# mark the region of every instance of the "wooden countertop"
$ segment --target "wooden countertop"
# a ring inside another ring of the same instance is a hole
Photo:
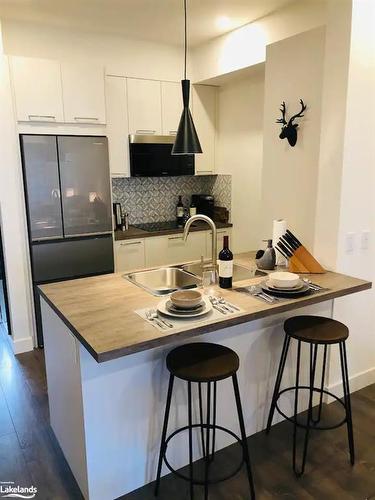
[[[245,312],[224,316],[218,320],[207,319],[194,328],[188,324],[182,329],[176,332],[161,332],[138,316],[134,311],[146,307],[155,307],[161,299],[152,295],[124,279],[121,273],[98,276],[44,285],[39,287],[42,296],[97,361],[102,362],[170,343],[178,338],[183,339],[258,319],[365,290],[372,288],[370,282],[331,272],[320,275],[308,275],[311,279],[329,290],[316,293],[302,298],[277,302],[271,305],[264,303],[257,298],[230,290],[219,289],[221,295],[242,308]],[[253,252],[236,256],[234,261],[246,266],[254,256]],[[233,283],[234,287],[256,283],[265,278],[253,278],[255,279]]]
[[[169,235],[183,233],[184,228],[177,228],[165,230],[153,231],[152,232],[143,230],[139,228],[130,225],[128,231],[116,230],[114,232],[114,237],[115,241],[119,241],[131,239],[135,239]],[[189,232],[204,231],[210,230],[210,227],[205,223],[196,222],[190,228]],[[216,226],[218,230],[225,228],[230,228],[234,225],[230,223],[215,222]]]

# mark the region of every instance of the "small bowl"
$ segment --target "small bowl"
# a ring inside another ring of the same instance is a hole
[[[195,307],[199,305],[202,300],[202,296],[200,292],[195,290],[183,290],[177,291],[172,293],[170,297],[171,302],[178,308],[183,309],[190,309]]]
[[[298,285],[300,281],[299,275],[293,273],[287,272],[275,272],[268,275],[270,282],[273,286],[283,288],[292,288]]]

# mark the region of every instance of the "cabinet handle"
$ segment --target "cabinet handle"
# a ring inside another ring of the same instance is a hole
[[[120,246],[127,246],[134,245],[138,245],[142,243],[141,241],[138,241],[134,242],[130,242],[124,243],[120,243]]]
[[[74,117],[74,120],[77,121],[97,121],[100,119],[96,117]]]
[[[155,134],[156,132],[156,130],[140,129],[138,130],[136,130],[136,134]]]
[[[28,115],[29,120],[32,121],[41,121],[48,120],[55,121],[56,119],[57,118],[53,115]],[[43,119],[45,120],[42,120]]]
[[[177,130],[173,130],[169,131],[169,134],[172,135],[177,135]]]
[[[173,237],[168,237],[169,240],[177,240],[181,239],[182,241],[183,237],[184,236],[177,236]]]

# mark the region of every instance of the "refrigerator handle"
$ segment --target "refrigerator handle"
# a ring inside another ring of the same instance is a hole
[[[65,234],[65,237],[74,238],[89,236],[97,236],[112,235],[112,231],[106,231],[104,232],[97,232],[89,233],[71,234]]]

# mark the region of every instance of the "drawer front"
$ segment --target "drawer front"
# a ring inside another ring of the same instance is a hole
[[[146,266],[149,267],[180,264],[188,261],[199,260],[202,255],[205,255],[206,249],[206,237],[205,232],[201,232],[197,233],[191,233],[185,243],[182,234],[171,235],[159,237],[146,238],[145,243]]]
[[[115,242],[115,258],[116,272],[129,272],[133,270],[145,268],[145,244],[143,239],[138,239],[136,240],[131,240],[119,241]]]

